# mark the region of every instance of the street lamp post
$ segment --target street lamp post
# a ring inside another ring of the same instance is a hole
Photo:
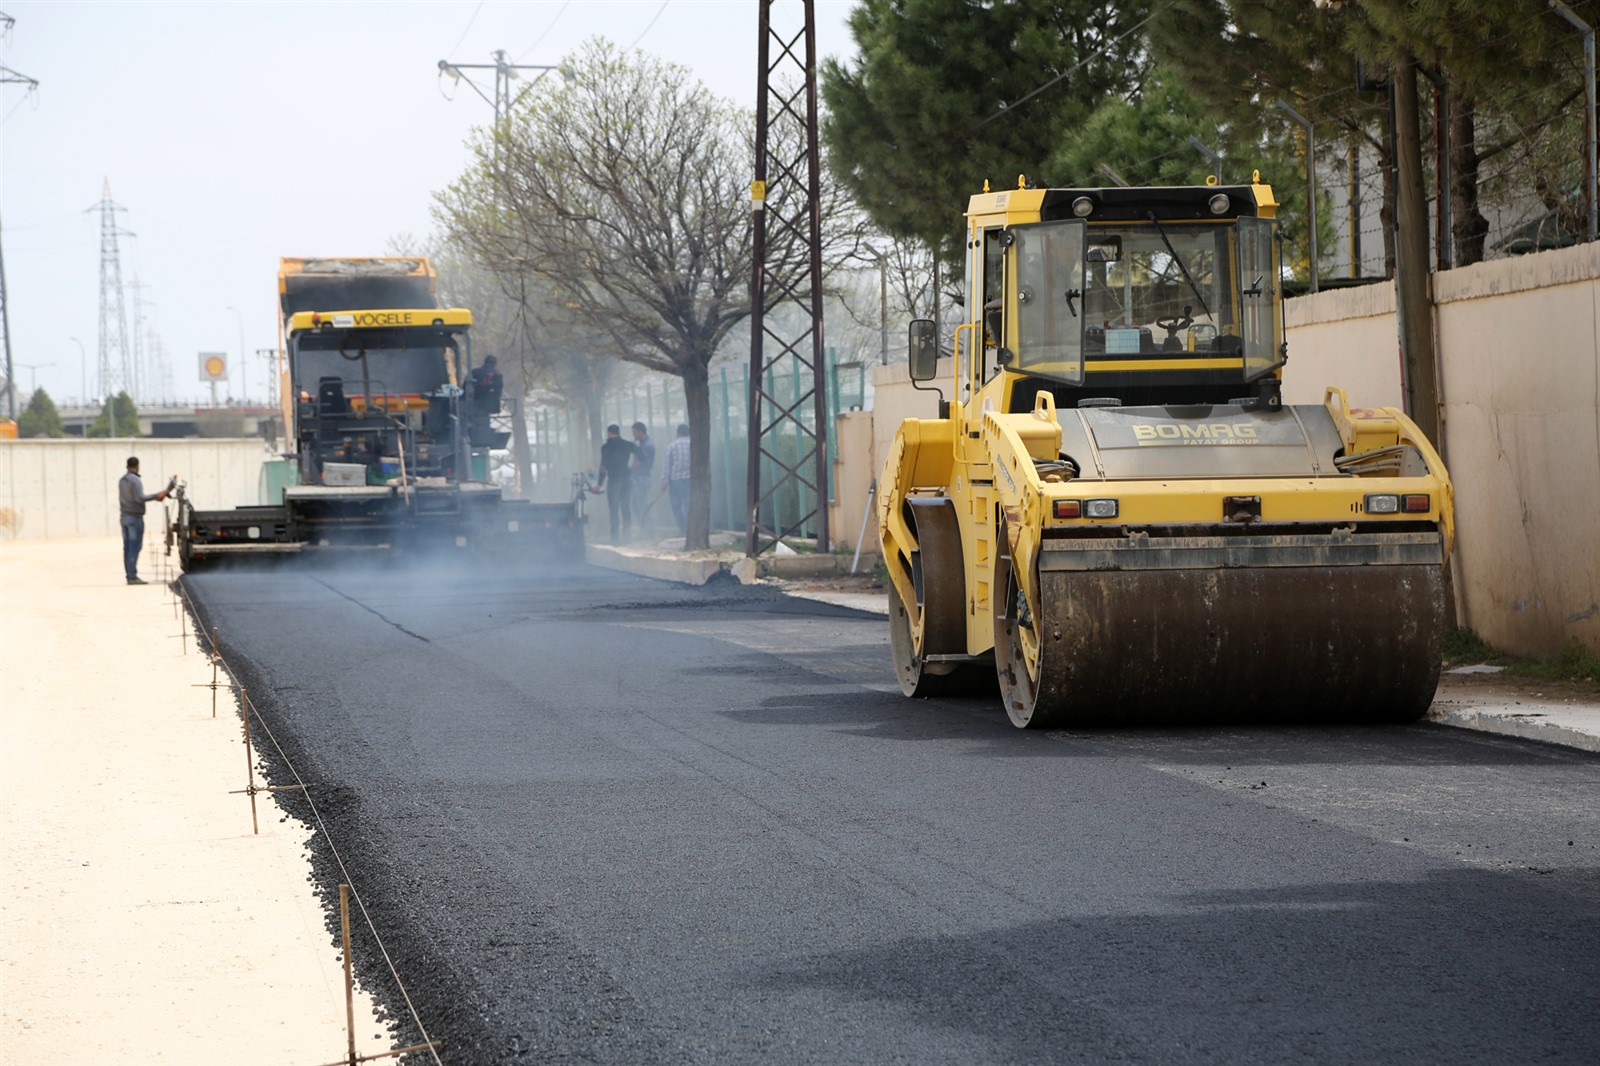
[[[90,405],[92,399],[90,395],[86,353],[83,342],[75,337],[68,338],[80,348],[80,366],[83,392],[82,399],[82,404],[86,407]]]
[[[1186,135],[1186,142],[1207,158],[1212,165],[1218,184],[1222,183],[1222,160],[1221,156],[1198,138],[1192,135]]]
[[[888,260],[887,254],[880,250],[873,249],[877,259],[880,277],[880,361],[883,366],[889,363],[888,331],[888,290],[887,286]]]
[[[32,364],[17,362],[16,366],[30,371],[30,403],[31,401],[31,394],[37,391],[37,377],[36,373],[37,369],[52,367],[55,363]]]
[[[241,385],[241,403],[247,403],[247,368],[244,338],[244,328],[242,314],[237,308],[230,306],[226,308],[235,314],[238,320],[239,330],[239,345],[240,357],[239,361]]]
[[[1559,0],[1547,0],[1549,8],[1583,34],[1585,54],[1586,137],[1584,163],[1584,183],[1587,217],[1587,237],[1590,242],[1600,237],[1600,152],[1596,118],[1597,105],[1596,70],[1596,31]]]
[[[1313,125],[1309,119],[1282,99],[1275,101],[1275,106],[1304,129],[1307,140],[1306,167],[1308,204],[1307,211],[1309,241],[1309,291],[1316,294],[1319,290],[1318,210],[1315,165],[1316,144]]]

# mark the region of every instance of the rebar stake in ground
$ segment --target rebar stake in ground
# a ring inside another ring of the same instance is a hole
[[[250,706],[246,691],[240,687],[240,698],[247,758],[247,789],[251,806],[253,833],[259,835],[256,795],[256,788],[253,776],[253,749],[250,724]]]
[[[350,929],[349,897],[350,887],[347,883],[339,883],[338,888],[347,1021],[347,1057],[340,1062],[328,1066],[356,1066],[360,1063],[401,1056],[417,1051],[435,1049],[439,1046],[436,1040],[364,1056],[359,1056],[356,1049],[352,947]]]
[[[348,1061],[353,1066],[357,1061],[356,1041],[354,1027],[353,983],[349,910],[349,884],[339,883],[339,892],[341,928],[347,1021]]]
[[[252,709],[247,693],[242,686],[229,686],[237,688],[240,699],[247,759],[247,787],[241,790],[231,790],[230,794],[247,794],[251,804],[253,833],[259,836],[259,828],[256,797],[260,792],[273,793],[284,791],[302,791],[307,787],[302,784],[279,786],[257,786],[254,781],[253,771],[254,767],[252,734],[250,724]]]
[[[213,626],[211,633],[211,656],[213,669],[212,688],[212,717],[216,718],[216,687],[220,656],[218,645],[219,627]]]

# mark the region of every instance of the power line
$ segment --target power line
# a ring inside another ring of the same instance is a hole
[[[517,57],[516,62],[520,62],[535,50],[549,34],[570,4],[571,0],[565,0],[545,28],[529,47]]]
[[[647,35],[659,19],[671,0],[664,0],[650,21],[636,38],[626,47],[630,50],[637,46],[642,39]]]
[[[968,130],[969,134],[998,119],[1006,116],[1030,100],[1074,74],[1094,60],[1103,56],[1115,45],[1142,28],[1155,17],[1160,9],[1153,9],[1149,15],[1061,74],[1028,93],[1013,103],[1003,105],[995,113],[980,121]]]
[[[452,47],[446,52],[446,56],[453,56],[457,49],[461,46],[476,20],[483,6],[484,0],[479,0],[466,26],[458,39]]]

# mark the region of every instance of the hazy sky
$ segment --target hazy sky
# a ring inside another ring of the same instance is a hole
[[[146,317],[164,341],[176,397],[199,398],[209,390],[198,381],[197,352],[226,350],[237,363],[242,315],[250,397],[265,399],[267,370],[253,352],[276,345],[276,268],[280,255],[381,255],[395,235],[429,233],[431,193],[457,177],[466,163],[465,136],[492,116],[489,106],[468,88],[439,78],[438,60],[487,63],[500,47],[519,62],[554,64],[586,38],[601,35],[690,67],[711,90],[750,107],[755,102],[757,4],[752,0],[544,0],[536,2],[206,3],[89,3],[0,0],[0,10],[17,20],[0,47],[0,64],[41,82],[32,99],[17,85],[0,85],[0,203],[12,344],[20,395],[34,379],[61,403],[85,395],[83,362],[72,336],[84,342],[91,395],[98,392],[100,220],[97,208],[104,178],[127,211],[120,224],[138,236],[121,240],[124,281],[142,281]],[[846,22],[851,0],[817,0],[819,54],[853,54]],[[797,26],[799,3],[779,3],[775,20]],[[229,388],[238,396],[241,382],[236,365]],[[21,364],[55,364],[30,372]]]

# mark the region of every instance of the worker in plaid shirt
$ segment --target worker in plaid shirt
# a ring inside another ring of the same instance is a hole
[[[667,489],[672,512],[682,535],[687,535],[687,513],[690,491],[690,452],[689,427],[685,424],[678,424],[675,438],[668,446],[661,481],[662,486]]]

